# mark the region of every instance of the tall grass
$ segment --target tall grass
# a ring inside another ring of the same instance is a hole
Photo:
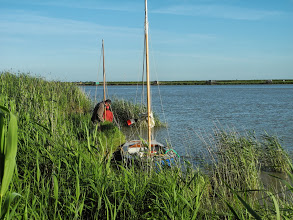
[[[275,219],[277,211],[280,217],[280,207],[282,203],[285,207],[287,202],[293,198],[291,193],[286,195],[291,199],[279,197],[279,193],[282,193],[283,187],[276,189],[264,187],[261,177],[261,172],[269,170],[275,172],[288,172],[291,163],[287,154],[282,148],[277,138],[266,134],[260,139],[256,137],[253,133],[241,134],[233,130],[226,131],[222,129],[216,128],[213,136],[208,139],[208,141],[204,140],[207,150],[209,153],[207,159],[210,163],[209,171],[210,185],[209,184],[210,197],[204,198],[204,203],[208,205],[214,204],[213,212],[217,216],[222,216],[226,218],[231,218],[228,216],[233,216],[237,219],[264,218]],[[283,210],[283,216],[286,210]],[[275,205],[276,209],[272,210]],[[274,205],[270,202],[274,201]]]
[[[0,101],[8,110],[13,108],[18,118],[19,126],[19,148],[17,157],[18,175],[14,177],[13,186],[25,201],[20,205],[18,210],[23,210],[19,215],[23,214],[29,218],[41,216],[49,219],[57,217],[61,212],[63,216],[69,216],[74,213],[73,217],[77,217],[81,215],[82,211],[84,194],[82,192],[81,176],[87,178],[92,175],[91,168],[96,164],[96,158],[103,158],[106,152],[119,145],[124,141],[124,135],[114,128],[102,133],[97,132],[90,122],[90,116],[92,104],[88,97],[77,88],[70,83],[53,82],[49,82],[39,78],[32,77],[27,74],[11,74],[7,72],[3,72],[0,76],[0,88],[1,92]],[[15,102],[15,108],[8,103]],[[70,190],[74,190],[77,193],[72,194]],[[104,160],[99,159],[100,162]]]
[[[184,169],[180,167],[165,168],[146,171],[134,166],[126,168],[123,164],[114,166],[111,162],[111,154],[115,148],[124,142],[124,136],[118,129],[107,123],[102,126],[101,130],[91,124],[90,120],[92,103],[87,96],[71,83],[51,82],[25,74],[13,74],[3,71],[0,75],[0,105],[16,115],[18,124],[18,145],[15,170],[6,193],[6,198],[0,204],[5,213],[5,218],[10,219],[191,219],[254,219],[254,213],[264,219],[289,218],[293,216],[291,184],[289,180],[285,198],[278,196],[277,192],[266,189],[262,186],[259,174],[262,166],[268,166],[277,167],[280,172],[287,170],[289,176],[293,172],[284,166],[292,167],[289,160],[285,161],[282,166],[274,166],[284,159],[281,149],[277,139],[267,139],[262,141],[221,131],[216,134],[213,139],[214,143],[208,146],[211,153],[206,161],[212,161],[211,165],[212,169],[209,173],[204,173],[187,162],[182,165]],[[265,149],[260,146],[269,146],[275,158],[269,157],[262,161],[258,149]],[[7,133],[11,125],[2,126],[0,130],[0,134]],[[7,125],[7,118],[2,118]]]
[[[111,107],[113,110],[116,119],[120,126],[127,126],[127,120],[132,119],[141,119],[141,113],[147,113],[147,108],[145,105],[141,104],[134,104],[133,102],[124,100],[125,99],[120,99],[114,98]],[[162,126],[166,126],[160,120],[158,116],[154,113],[155,126],[159,127]],[[138,122],[133,125],[139,127],[143,126],[147,127],[147,122],[144,120],[138,120]]]

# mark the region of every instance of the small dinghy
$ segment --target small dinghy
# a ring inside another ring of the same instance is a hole
[[[125,143],[121,148],[121,155],[124,161],[128,163],[135,159],[143,160],[149,157],[150,157],[152,162],[153,161],[157,163],[157,164],[170,166],[175,163],[175,159],[179,157],[178,156],[176,152],[174,150],[167,147],[160,143],[155,140],[151,140],[151,147],[149,152],[149,146],[142,140],[132,140],[130,141]]]

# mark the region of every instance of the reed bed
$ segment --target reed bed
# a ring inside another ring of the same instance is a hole
[[[253,137],[218,130],[205,145],[210,152],[208,160],[211,168],[209,174],[193,166],[187,161],[181,161],[181,165],[169,168],[159,167],[152,169],[134,166],[128,167],[118,163],[114,167],[111,161],[111,153],[126,139],[119,129],[105,123],[100,130],[90,122],[92,104],[88,97],[71,83],[51,82],[22,73],[14,74],[3,71],[0,75],[0,131],[1,155],[0,168],[1,184],[0,219],[256,219],[289,219],[293,217],[292,198],[293,189],[292,164],[281,147],[277,139],[267,135],[264,140],[260,141]],[[261,167],[272,167],[279,172],[287,172],[288,178],[276,178],[284,187],[281,192],[264,188],[260,179]],[[11,179],[4,177],[6,165],[2,163],[7,151],[2,146],[9,146],[17,140],[16,164]],[[259,153],[260,149],[267,153],[266,157]],[[5,185],[9,184],[7,190],[2,190]],[[15,140],[10,143],[8,139]]]
[[[281,209],[283,212],[283,217],[287,215],[292,217],[293,212],[287,212],[286,206],[292,206],[293,193],[287,193],[290,188],[288,184],[280,184],[278,188],[271,186],[265,186],[262,180],[262,172],[266,171],[270,171],[272,176],[278,177],[278,173],[291,175],[290,167],[291,161],[288,155],[282,148],[277,137],[270,136],[266,133],[262,136],[257,138],[253,132],[242,133],[238,133],[235,129],[216,127],[213,135],[200,136],[206,148],[205,160],[209,162],[205,169],[208,174],[209,180],[209,184],[207,188],[209,192],[209,197],[203,197],[204,207],[213,206],[213,215],[216,220],[219,217],[226,219],[234,218],[239,219],[277,219],[276,216],[281,216]],[[208,208],[206,212],[211,215]],[[283,182],[286,175],[283,175]]]
[[[142,127],[147,127],[147,123],[146,120],[140,120],[141,118],[141,114],[147,112],[147,108],[145,105],[136,103],[122,99],[114,98],[111,107],[114,113],[118,123],[121,126],[128,126],[127,124],[127,120],[132,119],[139,119],[136,123],[131,126]],[[154,113],[155,126],[157,127],[161,127],[166,126],[165,124],[161,122],[157,114]]]

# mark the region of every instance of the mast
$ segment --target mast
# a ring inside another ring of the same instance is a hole
[[[105,103],[106,99],[106,82],[105,69],[105,65],[104,50],[104,41],[102,38],[102,42],[103,58],[103,99],[105,100],[103,100]],[[106,107],[104,107],[104,111],[105,117],[106,119]]]
[[[146,59],[146,72],[147,90],[147,108],[148,126],[148,137],[149,151],[149,155],[151,151],[151,120],[150,116],[151,112],[151,100],[150,89],[150,85],[149,66],[149,60],[148,37],[148,21],[147,4],[147,0],[145,0],[145,33]]]
[[[103,56],[103,97],[105,102],[106,100],[106,88],[105,90],[106,86],[106,81],[105,77],[106,79],[105,74],[105,65],[104,50],[104,40],[102,40],[102,44]]]

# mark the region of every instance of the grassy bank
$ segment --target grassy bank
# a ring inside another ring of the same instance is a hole
[[[1,185],[0,218],[15,219],[256,219],[289,219],[293,217],[292,188],[290,181],[281,180],[287,187],[276,189],[264,187],[259,174],[263,168],[285,173],[293,180],[291,163],[279,143],[277,138],[266,135],[260,141],[252,135],[245,135],[219,130],[208,139],[203,140],[209,153],[205,155],[209,172],[203,172],[201,168],[196,168],[187,162],[182,166],[159,170],[145,170],[138,167],[126,168],[122,165],[111,163],[111,152],[124,141],[124,136],[117,128],[105,123],[101,131],[90,124],[92,104],[86,95],[71,83],[50,82],[24,74],[13,75],[2,71],[0,78],[0,99],[1,113],[0,140],[1,146],[8,146],[9,140],[16,137],[10,133],[16,133],[12,128],[15,124],[10,122],[16,115],[18,128],[17,135],[18,141],[16,159],[16,168],[7,190],[2,192],[5,169],[2,158],[8,153],[1,150],[0,176]]]

